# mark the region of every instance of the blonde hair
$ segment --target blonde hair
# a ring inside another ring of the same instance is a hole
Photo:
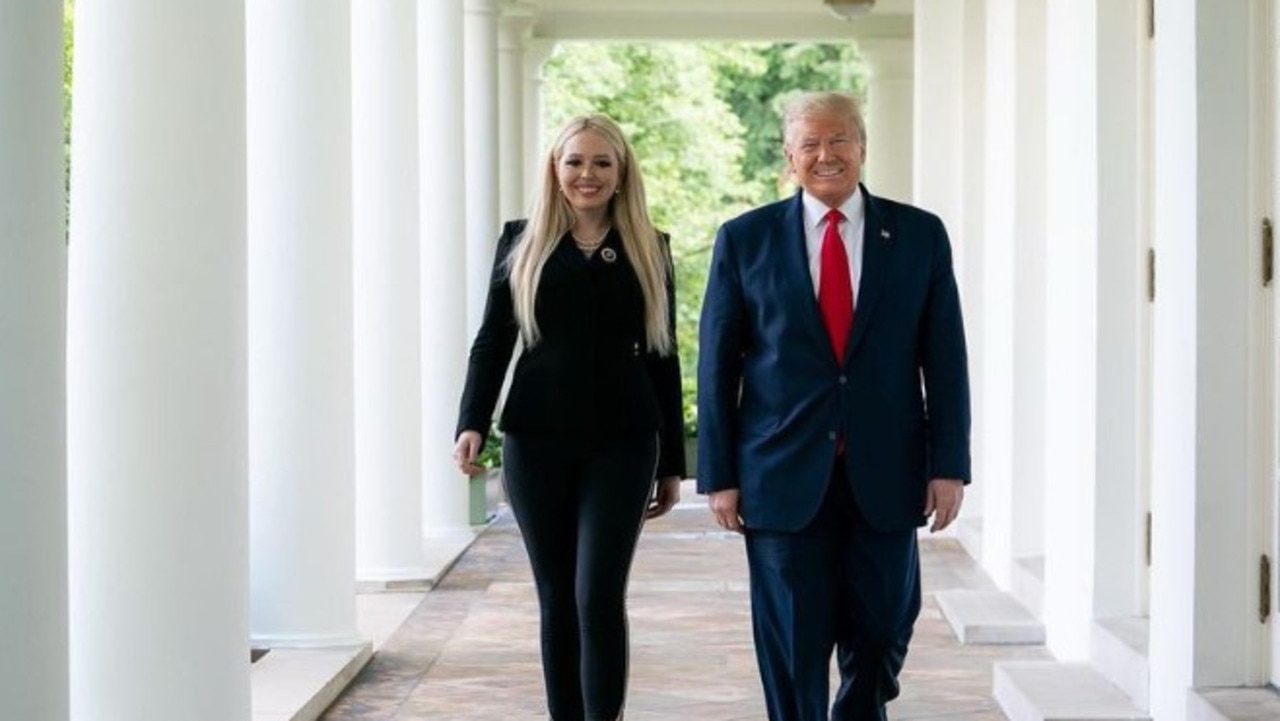
[[[860,103],[855,97],[846,93],[830,91],[820,91],[803,93],[793,98],[786,104],[783,119],[783,134],[784,146],[790,147],[792,126],[806,117],[817,115],[833,115],[845,117],[853,124],[858,134],[860,145],[865,149],[867,138],[867,134]]]
[[[636,274],[644,299],[647,349],[667,356],[675,347],[669,326],[667,283],[673,282],[666,245],[649,219],[642,177],[633,151],[616,122],[601,113],[575,117],[566,123],[547,153],[540,190],[533,204],[526,227],[507,260],[515,316],[525,345],[530,348],[538,342],[540,334],[535,315],[535,301],[542,271],[560,239],[569,231],[575,220],[574,211],[558,189],[557,165],[569,140],[582,132],[593,131],[610,145],[619,163],[619,186],[608,207],[609,222],[620,235],[623,249]]]

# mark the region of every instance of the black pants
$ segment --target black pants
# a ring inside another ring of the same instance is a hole
[[[899,694],[897,677],[904,664],[908,645],[921,605],[919,563],[915,528],[884,533],[871,528],[853,497],[841,463],[836,464],[821,508],[809,526],[794,533],[747,529],[746,540],[751,583],[754,638],[770,721],[886,721],[885,704]],[[829,666],[834,648],[841,682],[828,716]]]
[[[628,577],[656,471],[657,440],[651,436],[585,442],[560,436],[508,433],[504,440],[504,482],[532,567],[540,605],[542,658],[548,708],[554,721],[613,721],[621,711],[627,687],[628,643],[625,598]]]

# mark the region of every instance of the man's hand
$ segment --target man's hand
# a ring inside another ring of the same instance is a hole
[[[958,479],[935,478],[928,482],[924,512],[926,517],[933,515],[933,521],[929,531],[934,532],[941,531],[951,524],[958,516],[963,499],[964,491],[964,483]]]
[[[741,533],[744,529],[739,515],[740,493],[739,489],[733,488],[712,492],[708,497],[708,505],[718,525],[725,529]]]

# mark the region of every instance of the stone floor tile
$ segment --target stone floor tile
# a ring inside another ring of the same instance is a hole
[[[322,718],[326,721],[546,721],[539,654],[537,601],[518,529],[505,509],[376,654],[373,661]],[[762,721],[765,717],[752,643],[746,561],[741,537],[713,527],[703,503],[685,487],[686,503],[644,529],[632,574],[629,601],[631,660],[627,721]],[[991,589],[990,582],[955,539],[921,537],[925,602],[902,677],[903,695],[889,707],[894,721],[1006,721],[991,695],[993,662],[1000,660],[1041,660],[1049,657],[1042,647],[964,647],[957,643],[931,595],[942,589]]]

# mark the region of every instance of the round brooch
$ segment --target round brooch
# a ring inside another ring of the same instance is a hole
[[[616,261],[617,255],[615,251],[611,248],[603,248],[600,252],[601,257],[605,262],[612,263]]]

